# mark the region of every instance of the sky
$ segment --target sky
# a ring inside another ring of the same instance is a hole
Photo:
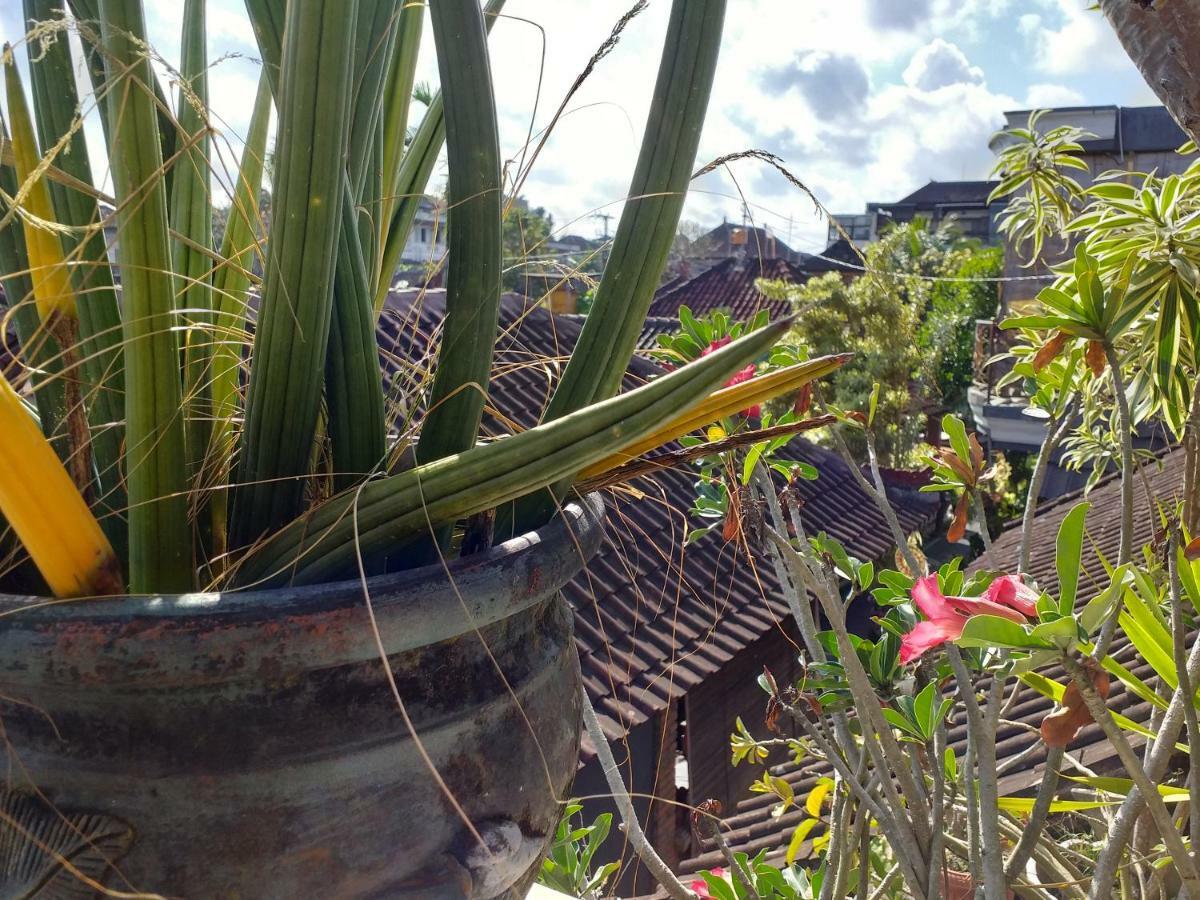
[[[719,65],[696,167],[718,156],[754,148],[771,152],[834,213],[861,212],[868,201],[895,201],[928,181],[985,178],[992,163],[986,140],[1003,122],[1004,110],[1087,104],[1143,105],[1157,102],[1101,17],[1082,0],[729,0]],[[596,214],[618,215],[636,161],[669,14],[669,0],[651,0],[568,105],[524,183],[522,193],[531,205],[547,207],[559,234],[601,235],[606,224]],[[570,85],[633,0],[509,0],[490,40],[503,160],[521,160],[529,138],[544,129]],[[683,217],[705,227],[749,217],[798,249],[818,252],[825,244],[826,227],[805,195],[761,162],[743,159],[694,182]],[[208,0],[210,98],[221,158],[234,165],[249,118],[258,75],[257,48],[241,0]],[[152,0],[146,4],[150,43],[168,64],[178,61],[182,0]],[[1,0],[0,37],[18,44],[24,31],[17,0]],[[431,33],[426,27],[417,78],[436,87],[437,73]],[[88,128],[93,167],[104,168],[98,128]],[[444,186],[445,170],[439,166],[430,188]]]

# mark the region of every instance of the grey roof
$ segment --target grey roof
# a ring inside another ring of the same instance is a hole
[[[871,203],[868,208],[883,208],[901,206],[929,207],[949,205],[971,205],[986,206],[991,192],[997,185],[998,181],[931,181],[894,203]]]

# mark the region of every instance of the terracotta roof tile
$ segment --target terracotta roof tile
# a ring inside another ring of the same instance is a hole
[[[608,492],[607,538],[591,565],[563,591],[576,611],[576,634],[584,675],[602,718],[622,714],[627,728],[663,710],[668,700],[717,670],[787,615],[771,573],[760,566],[756,576],[746,559],[714,533],[684,548],[694,490],[692,471],[665,470],[635,484],[645,495],[639,500],[628,491]],[[501,305],[502,337],[498,344],[485,430],[492,435],[506,432],[505,421],[527,428],[536,423],[582,326],[580,317],[554,316],[516,296],[506,296]],[[800,485],[799,492],[813,505],[808,517],[814,526],[844,536],[850,553],[873,557],[887,549],[883,520],[836,455],[798,437],[786,448],[792,456],[818,467],[820,478]],[[413,396],[415,374],[427,372],[434,362],[428,344],[436,336],[444,307],[443,292],[394,294],[380,323],[380,345],[393,395]],[[927,526],[936,514],[935,502],[924,494],[903,505],[900,512],[907,529]],[[635,358],[624,383],[627,390],[662,372],[652,362]],[[536,361],[545,356],[559,357],[552,362]],[[830,508],[830,517],[815,511]]]
[[[750,320],[760,309],[767,309],[773,319],[790,314],[792,306],[784,301],[769,300],[754,286],[758,278],[777,279],[797,283],[803,283],[809,277],[803,270],[783,259],[763,259],[731,257],[719,262],[707,270],[685,282],[659,291],[650,307],[649,316],[677,320],[680,306],[687,306],[695,316],[705,316],[717,311],[725,311],[736,321]]]

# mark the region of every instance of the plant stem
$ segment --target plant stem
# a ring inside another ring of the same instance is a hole
[[[977,882],[983,886],[987,897],[1002,897],[1004,888],[1003,858],[999,835],[998,789],[996,779],[995,730],[993,718],[998,716],[1002,684],[994,674],[990,684],[986,706],[981,709],[974,692],[973,681],[958,647],[948,644],[946,650],[968,720],[968,733],[971,738],[976,775],[972,781],[970,771],[965,775],[968,798],[968,815],[976,821],[978,841],[969,843],[973,850],[972,872]],[[979,867],[978,873],[974,871],[975,859]],[[973,796],[977,786],[978,796]]]
[[[873,436],[867,429],[867,445],[874,484],[865,477],[861,471],[844,439],[836,427],[831,427],[829,432],[835,447],[856,482],[874,501],[888,526],[897,549],[914,577],[918,577],[924,572],[911,550],[897,516],[886,494],[886,488],[878,465]],[[828,415],[828,410],[822,402],[822,411]]]
[[[985,552],[991,549],[992,543],[990,532],[987,522],[985,506],[983,501],[982,494],[976,490],[972,492],[972,500],[975,511],[979,533],[985,548]]]
[[[1178,529],[1172,529],[1168,549],[1168,560],[1171,627],[1173,642],[1173,655],[1178,681],[1178,689],[1185,699],[1182,705],[1185,722],[1185,732],[1191,761],[1200,761],[1200,725],[1194,700],[1195,690],[1188,669],[1185,645],[1187,634],[1182,604],[1181,585],[1178,568],[1180,563],[1180,537]],[[1194,763],[1189,767],[1188,779],[1189,799],[1189,834],[1192,857],[1200,869],[1200,813],[1200,779],[1196,778],[1199,766]]]
[[[824,755],[826,760],[843,779],[849,788],[875,817],[897,856],[902,875],[915,897],[923,894],[923,887],[916,873],[922,861],[916,839],[911,826],[911,821],[906,821],[899,813],[902,807],[881,803],[852,771],[839,749],[809,721],[804,711],[785,703],[783,707]]]
[[[1192,395],[1182,443],[1185,459],[1183,522],[1184,529],[1189,538],[1196,536],[1197,529],[1200,524],[1200,383],[1194,382],[1192,386]]]
[[[1069,429],[1074,416],[1076,404],[1073,399],[1063,411],[1060,418],[1048,420],[1046,435],[1040,447],[1031,476],[1023,518],[1017,565],[1018,573],[1028,572],[1030,561],[1032,532],[1042,487],[1052,458],[1054,453]]]
[[[1122,854],[1143,807],[1141,792],[1136,787],[1126,796],[1113,820],[1095,865],[1089,897],[1093,900],[1108,900]],[[1185,721],[1184,705],[1194,701],[1183,692],[1182,687],[1177,687],[1159,727],[1144,765],[1145,772],[1150,779],[1157,780],[1165,773],[1168,762],[1175,749],[1174,745]],[[1194,685],[1200,677],[1200,640],[1192,645],[1186,668],[1188,681]]]
[[[1133,525],[1133,484],[1134,474],[1132,432],[1132,419],[1119,359],[1114,349],[1106,344],[1105,353],[1111,373],[1112,383],[1117,405],[1121,452],[1121,528],[1119,550],[1117,562],[1118,567],[1132,560]]]
[[[1180,835],[1173,822],[1154,781],[1134,752],[1080,663],[1068,655],[1063,655],[1062,663],[1074,681],[1087,708],[1114,748],[1125,770],[1139,791],[1177,872],[1192,896],[1200,896],[1200,874]],[[1097,884],[1093,882],[1093,899],[1101,896],[1096,893]]]
[[[929,854],[926,896],[928,900],[940,900],[943,882],[942,874],[945,867],[944,851],[945,771],[944,757],[947,737],[945,721],[939,723],[933,737],[930,765],[933,779],[932,810],[933,819],[931,823],[934,832]],[[935,709],[941,702],[940,692],[936,692],[934,699]]]
[[[826,657],[825,651],[817,638],[818,630],[803,581],[796,581],[788,567],[787,553],[792,550],[790,543],[786,538],[787,528],[774,487],[760,462],[756,464],[751,483],[766,502],[771,522],[767,532],[770,554],[777,581],[795,621],[806,650],[814,662],[824,662]]]
[[[1058,785],[1058,770],[1065,754],[1065,747],[1047,747],[1043,776],[1038,788],[1033,807],[1027,824],[1005,867],[1005,874],[1009,881],[1021,876],[1036,844],[1040,841]]]
[[[652,875],[673,900],[695,900],[696,895],[685,887],[669,869],[647,839],[638,821],[633,804],[585,687],[581,685],[580,694],[583,721],[586,732],[595,747],[601,768],[631,845]]]

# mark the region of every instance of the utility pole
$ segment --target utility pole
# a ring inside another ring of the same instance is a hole
[[[609,220],[613,217],[612,214],[604,213],[596,213],[591,217],[603,220],[603,240],[608,241],[609,237]]]
[[[603,257],[603,261],[602,270],[606,269],[609,256],[609,220],[613,218],[612,214],[606,213],[594,213],[591,217],[602,220],[603,224],[603,238],[604,246],[602,251]]]

